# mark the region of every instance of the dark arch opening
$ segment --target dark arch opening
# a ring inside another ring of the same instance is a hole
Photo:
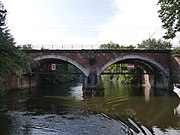
[[[79,84],[77,83],[82,83],[85,75],[84,74],[80,69],[71,63],[68,62],[60,59],[49,58],[47,59],[43,59],[39,60],[39,66],[36,68],[32,70],[32,74],[37,75],[38,75],[38,83],[39,81],[38,89],[42,90],[43,88],[46,93],[45,94],[50,92],[49,89],[51,89],[51,92],[58,89],[55,89],[65,85],[72,86]],[[40,91],[41,93],[43,92],[41,91]],[[69,91],[68,89],[67,91]],[[52,67],[53,66],[55,67]]]

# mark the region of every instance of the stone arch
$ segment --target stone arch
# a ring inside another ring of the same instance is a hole
[[[90,75],[89,74],[89,69],[83,67],[78,63],[75,61],[74,61],[71,59],[65,56],[57,55],[41,55],[43,56],[39,56],[35,58],[34,59],[34,60],[39,61],[45,59],[57,59],[65,61],[75,66],[80,70],[81,70],[82,73],[86,76]]]
[[[114,59],[105,64],[102,68],[97,71],[97,75],[100,76],[103,71],[108,67],[113,64],[119,61],[130,59],[132,60],[134,59],[138,59],[143,61],[147,61],[152,64],[156,66],[160,71],[162,71],[163,74],[167,77],[169,77],[169,70],[165,69],[163,66],[152,59],[145,57],[144,57],[137,55],[129,55],[125,56],[121,56]]]

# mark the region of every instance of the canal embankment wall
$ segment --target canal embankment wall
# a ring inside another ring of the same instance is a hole
[[[37,75],[33,75],[29,76],[31,75],[23,74],[25,75],[17,76],[10,77],[4,81],[0,82],[0,89],[6,89],[4,90],[13,89],[28,89],[26,88],[34,87],[38,85],[38,77]]]

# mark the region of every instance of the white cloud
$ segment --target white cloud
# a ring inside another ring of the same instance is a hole
[[[115,15],[107,20],[104,24],[99,25],[94,28],[84,29],[72,29],[68,28],[68,24],[64,25],[63,22],[57,19],[63,19],[63,17],[67,17],[63,14],[49,12],[51,9],[47,2],[41,9],[41,13],[39,8],[42,1],[34,1],[34,3],[30,0],[25,1],[23,0],[11,1],[13,0],[4,0],[5,8],[9,9],[7,17],[8,25],[11,30],[12,34],[15,38],[18,44],[25,44],[29,43],[35,45],[36,48],[41,48],[42,46],[46,48],[58,48],[69,49],[73,48],[82,49],[91,48],[95,49],[98,48],[98,45],[112,41],[121,45],[135,45],[139,43],[144,39],[146,39],[152,36],[157,39],[162,37],[165,31],[161,27],[161,22],[158,16],[158,8],[157,4],[158,0],[114,0],[110,6],[119,10]],[[77,16],[81,21],[86,19],[86,16]],[[176,38],[171,42],[177,45],[178,43],[178,38]],[[65,28],[64,30],[60,28]],[[59,29],[55,29],[59,27]],[[74,45],[72,48],[72,44]]]
[[[148,0],[150,1],[144,0],[135,0],[137,1],[131,0],[114,0],[116,1],[116,5],[119,10],[119,11],[114,17],[110,24],[104,24],[101,29],[99,38],[103,41],[107,42],[111,41],[116,42],[120,44],[134,44],[132,45],[139,43],[144,39],[146,39],[152,36],[156,38],[161,38],[164,32],[161,28],[161,24],[157,11],[158,11],[157,0]]]

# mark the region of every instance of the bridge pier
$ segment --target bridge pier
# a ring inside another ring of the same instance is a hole
[[[98,95],[104,95],[104,89],[102,81],[101,76],[97,76],[97,74],[92,72],[93,73],[90,73],[88,77],[85,76],[83,84],[83,94],[85,95],[89,95],[93,96]]]

